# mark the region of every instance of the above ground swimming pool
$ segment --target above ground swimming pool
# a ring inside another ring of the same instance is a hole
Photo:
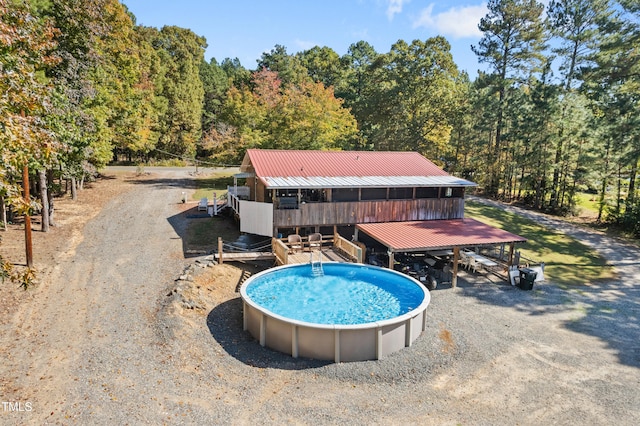
[[[240,291],[243,302],[244,329],[249,331],[264,346],[292,355],[339,362],[377,359],[410,345],[426,328],[426,309],[430,300],[429,292],[415,279],[392,270],[368,265],[345,263],[324,263],[281,266],[264,271],[248,279],[242,286]]]

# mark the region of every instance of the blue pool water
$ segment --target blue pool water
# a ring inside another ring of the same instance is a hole
[[[349,264],[323,264],[324,276],[314,277],[310,265],[305,265],[273,270],[258,277],[246,287],[246,294],[251,300],[275,314],[292,319],[311,323],[348,325],[369,323],[393,318],[411,311],[419,306],[425,298],[425,293],[419,284],[405,276],[381,268]]]

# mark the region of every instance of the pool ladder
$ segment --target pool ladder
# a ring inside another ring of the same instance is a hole
[[[310,260],[312,272],[312,276],[316,277],[323,276],[324,276],[324,273],[322,265],[322,254],[319,250],[317,252],[319,256],[318,260],[314,260],[314,255],[315,251],[311,251],[311,260]]]

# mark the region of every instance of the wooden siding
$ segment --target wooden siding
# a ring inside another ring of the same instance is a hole
[[[464,217],[464,198],[449,198],[445,199],[392,200],[384,201],[336,202],[299,204],[298,209],[284,210],[275,209],[273,213],[273,227],[321,226],[326,225],[347,225],[361,223],[406,221],[450,219],[459,219]]]

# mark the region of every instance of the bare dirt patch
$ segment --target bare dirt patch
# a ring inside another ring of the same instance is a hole
[[[48,233],[41,232],[40,216],[32,216],[32,237],[34,260],[34,267],[37,273],[36,287],[45,285],[53,268],[64,259],[70,259],[75,253],[75,249],[83,238],[83,229],[86,223],[97,215],[109,200],[124,193],[130,188],[125,175],[108,174],[100,177],[95,181],[86,184],[85,189],[78,192],[78,200],[72,200],[69,196],[57,197],[55,201],[55,220],[56,226],[51,226]],[[7,231],[0,231],[0,254],[17,268],[22,270],[26,265],[26,256],[24,222],[21,217],[16,219],[15,223],[8,224]],[[2,286],[0,310],[0,324],[5,324],[17,310],[20,303],[26,303],[32,299],[33,291],[25,291],[14,283],[4,282]]]

